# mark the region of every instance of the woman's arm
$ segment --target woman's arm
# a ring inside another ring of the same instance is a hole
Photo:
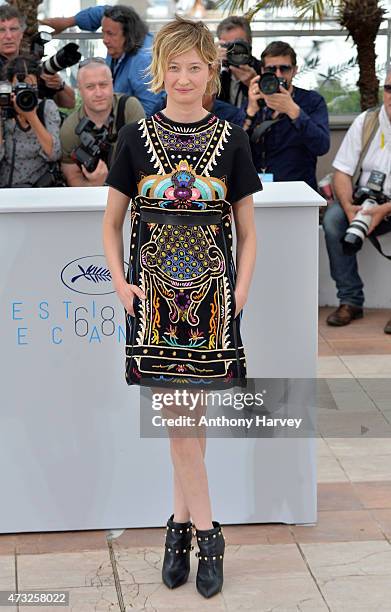
[[[18,114],[23,115],[28,122],[35,133],[43,151],[49,159],[53,156],[53,148],[54,142],[53,137],[46,128],[41,122],[37,115],[36,108],[32,111],[23,113],[18,110]]]
[[[127,311],[130,315],[134,316],[133,304],[133,300],[136,294],[140,299],[145,299],[145,295],[141,289],[135,285],[127,283],[124,272],[123,225],[128,207],[130,198],[114,188],[109,187],[107,205],[103,222],[103,241],[106,260],[110,270],[114,287],[120,300]]]
[[[237,273],[235,291],[236,308],[235,317],[239,314],[246,302],[255,265],[256,255],[256,237],[254,213],[253,196],[249,195],[233,204],[233,212],[235,224],[237,242],[236,247],[236,263]]]

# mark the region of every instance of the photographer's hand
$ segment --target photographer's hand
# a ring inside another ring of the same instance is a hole
[[[108,174],[108,168],[105,162],[100,159],[96,168],[93,172],[89,173],[83,165],[81,167],[82,172],[84,176],[88,181],[91,186],[103,186]]]
[[[378,206],[373,206],[375,207],[365,210],[364,214],[368,214],[372,217],[370,226],[368,231],[368,235],[372,233],[375,228],[379,225],[384,218],[391,214],[391,202],[386,202]]]
[[[53,74],[49,74],[44,72],[42,72],[40,76],[40,78],[44,81],[48,88],[54,89],[57,90],[61,88],[63,83],[62,79],[58,73]]]
[[[269,108],[275,111],[280,114],[285,114],[289,116],[292,121],[298,118],[300,114],[300,108],[294,101],[291,95],[288,90],[284,87],[280,85],[280,93],[276,93],[271,95],[265,95],[264,98],[266,103]]]
[[[361,205],[356,205],[352,204],[348,205],[346,203],[343,207],[345,213],[348,219],[349,223],[350,224],[359,211],[363,209]]]
[[[235,66],[229,66],[230,71],[234,75],[236,79],[241,81],[245,85],[249,88],[251,81],[257,74],[254,68],[248,65],[242,65],[237,67]]]
[[[216,45],[218,55],[218,59],[220,62],[224,62],[226,60],[227,56],[227,48],[221,45],[225,42],[223,41],[219,41]]]
[[[24,127],[31,126],[44,152],[50,159],[53,153],[53,148],[54,142],[53,137],[40,120],[37,114],[37,109],[35,108],[30,111],[23,111],[16,103],[15,98],[15,94],[12,94],[12,99],[19,123]]]

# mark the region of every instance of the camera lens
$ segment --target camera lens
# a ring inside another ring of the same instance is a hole
[[[74,43],[68,43],[53,56],[45,61],[42,66],[44,72],[50,74],[54,74],[65,68],[69,67],[77,63],[81,59],[81,55],[78,50],[79,46]]]
[[[273,73],[265,72],[261,77],[259,81],[259,87],[262,93],[266,95],[270,95],[279,92],[280,82],[278,78]]]
[[[231,43],[227,44],[227,60],[228,64],[237,67],[243,65],[249,65],[251,61],[251,48],[250,44],[243,40],[238,40]]]
[[[18,107],[23,111],[28,112],[32,110],[37,106],[38,102],[38,97],[36,91],[29,86],[24,86],[18,85],[15,89],[15,100]]]

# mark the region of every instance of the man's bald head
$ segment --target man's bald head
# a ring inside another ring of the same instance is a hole
[[[113,83],[111,71],[109,67],[105,62],[95,61],[91,59],[91,61],[82,62],[79,68],[77,78],[78,86],[86,112],[90,111],[96,113],[110,112],[113,104]]]

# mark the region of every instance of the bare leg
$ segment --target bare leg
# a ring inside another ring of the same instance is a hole
[[[189,521],[191,517],[189,508],[187,506],[181,484],[174,464],[174,521],[184,523]],[[206,441],[205,436],[196,438],[199,442],[203,458],[205,457]]]

